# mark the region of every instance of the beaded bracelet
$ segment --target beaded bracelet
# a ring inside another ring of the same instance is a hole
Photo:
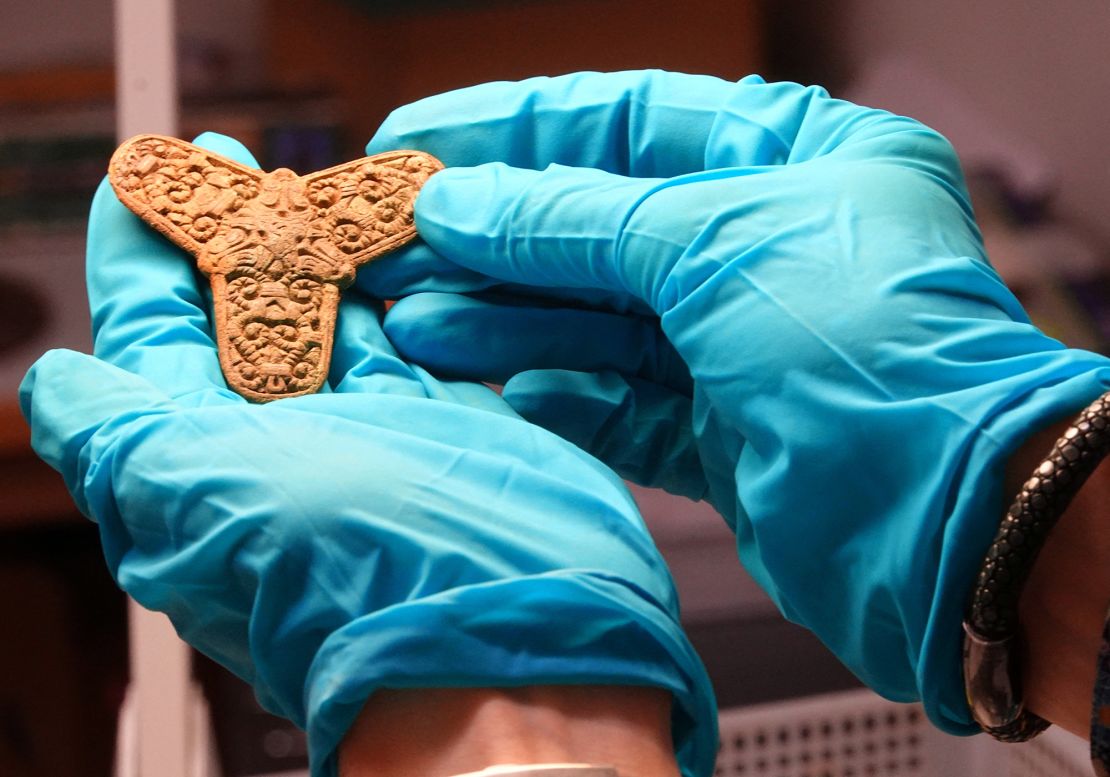
[[[1004,742],[1023,742],[1042,732],[1050,724],[1024,707],[1020,681],[1018,602],[1024,585],[1047,536],[1083,484],[1110,450],[1110,391],[1088,406],[1055,444],[1048,457],[1037,467],[1022,487],[997,532],[979,573],[964,623],[963,665],[965,689],[974,720],[989,734]],[[1092,752],[1097,768],[1102,768],[1094,751],[1094,732],[1092,728]],[[1098,717],[1098,687],[1096,683],[1094,718]],[[1108,697],[1110,697],[1110,679],[1106,679]]]

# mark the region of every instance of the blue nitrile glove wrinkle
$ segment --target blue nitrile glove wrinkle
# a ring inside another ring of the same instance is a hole
[[[586,74],[478,87],[399,108],[370,143],[372,151],[412,145],[451,160],[416,200],[417,221],[431,250],[469,272],[569,300],[561,314],[450,294],[418,294],[398,302],[386,318],[385,331],[402,354],[444,375],[506,378],[503,396],[521,414],[595,453],[627,478],[688,495],[705,494],[735,530],[741,559],[788,617],[809,627],[860,677],[888,698],[923,700],[931,720],[952,733],[974,732],[960,679],[961,616],[974,575],[1006,506],[1001,484],[1007,460],[1032,433],[1077,412],[1110,386],[1110,365],[1104,356],[1067,348],[1035,329],[987,260],[956,155],[943,136],[910,119],[832,99],[819,88],[653,72]],[[637,327],[666,338],[690,371],[692,390],[625,352],[625,333]],[[576,286],[640,298],[657,318],[582,309]],[[651,462],[676,462],[666,473]]]
[[[140,222],[102,185],[92,207],[87,278],[94,325],[95,356],[52,350],[35,363],[21,387],[21,403],[37,453],[62,473],[76,503],[98,526],[109,571],[142,606],[166,612],[183,638],[251,684],[264,707],[307,728],[313,775],[335,775],[337,746],[369,696],[378,688],[503,687],[567,684],[652,686],[668,690],[675,700],[673,731],[684,776],[703,777],[712,771],[716,746],[715,707],[706,674],[678,623],[678,601],[668,573],[621,479],[585,451],[524,420],[492,390],[476,382],[440,380],[401,359],[381,331],[382,306],[358,288],[347,289],[340,305],[328,392],[252,406],[226,388],[191,260]],[[208,134],[197,141],[251,165],[250,155],[232,140]]]

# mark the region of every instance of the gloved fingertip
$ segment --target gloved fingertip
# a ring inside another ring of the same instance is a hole
[[[459,362],[471,356],[465,347],[460,347],[451,327],[452,319],[457,313],[459,308],[465,309],[470,306],[467,299],[445,294],[421,293],[400,300],[390,308],[384,319],[382,327],[386,336],[404,359],[444,374],[456,375]]]
[[[504,383],[502,396],[524,419],[549,429],[577,444],[588,449],[595,434],[624,400],[628,387],[609,373],[584,373],[566,370],[526,370],[513,376]]]
[[[34,399],[42,399],[46,393],[65,387],[68,383],[58,379],[69,371],[79,370],[83,360],[93,358],[67,349],[52,349],[47,351],[33,363],[24,377],[18,389],[20,407],[25,419],[31,422]]]
[[[475,167],[449,167],[437,172],[423,185],[414,206],[418,224],[422,216],[434,217],[444,212],[484,210],[489,204],[489,200],[495,195],[499,185],[503,188],[506,184],[504,171],[512,169],[500,163],[492,163]]]
[[[37,379],[38,379],[41,361],[54,352],[49,350],[47,353],[32,365],[21,381],[17,391],[20,410],[25,421],[30,424],[32,420],[32,396]]]
[[[420,324],[427,306],[422,298],[428,294],[417,294],[403,298],[392,305],[386,313],[382,322],[383,331],[391,342],[397,339],[405,340],[414,334],[419,334],[423,328]]]
[[[199,134],[192,142],[196,145],[229,158],[242,164],[257,168],[260,166],[252,153],[239,141],[229,136],[210,131]]]
[[[393,114],[390,114],[365,146],[365,155],[370,156],[388,151],[399,150],[409,146],[393,129]]]
[[[484,166],[480,168],[448,168],[433,175],[424,185],[414,204],[414,217],[418,233],[434,251],[447,258],[468,265],[467,258],[485,257],[490,250],[489,237],[498,233],[497,224],[507,206],[508,189],[494,172]]]
[[[418,232],[438,254],[482,272],[489,272],[484,262],[499,253],[522,197],[540,173],[536,171],[514,168],[501,163],[490,163],[477,166],[447,168],[433,175],[424,185],[414,204],[414,215]]]
[[[616,175],[599,170],[552,165],[541,171],[510,166],[502,163],[489,163],[471,167],[448,168],[432,176],[415,202],[414,213],[418,233],[438,255],[461,266],[500,280],[536,286],[585,288],[648,298],[644,280],[653,278],[640,270],[628,277],[617,252],[618,238],[629,214],[655,183]]]
[[[168,398],[143,378],[115,367],[86,354],[61,349],[48,352],[32,365],[19,388],[20,409],[31,427],[31,444],[36,453],[70,480],[76,455],[87,440],[107,422],[122,415],[149,409],[168,402]]]
[[[90,226],[95,225],[105,218],[125,213],[130,213],[118,198],[110,183],[109,179],[106,175],[101,181],[94,194],[89,215]]]

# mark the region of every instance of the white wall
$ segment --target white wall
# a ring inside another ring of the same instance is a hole
[[[63,65],[105,65],[111,63],[113,54],[112,21],[113,0],[0,0],[0,72]],[[210,51],[214,47],[237,53],[231,62],[230,86],[245,85],[257,81],[262,63],[260,52],[263,3],[259,0],[176,0],[179,29],[179,46],[185,53]]]

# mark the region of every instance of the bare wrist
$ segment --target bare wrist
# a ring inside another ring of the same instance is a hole
[[[670,695],[661,689],[599,686],[538,686],[512,689],[425,689],[383,690],[372,695],[340,746],[339,777],[446,777],[478,771],[497,764],[574,763],[606,764],[615,767],[619,774],[640,777],[678,777],[670,731]]]
[[[1023,693],[1026,707],[1041,717],[1087,739],[1089,733],[1091,696],[1103,622],[1110,597],[1110,534],[1104,530],[1110,501],[1110,461],[1103,461],[1076,495],[1046,538],[1024,586],[1017,608],[1022,646],[1020,662]],[[1005,497],[1012,498],[1070,424],[1071,418],[1058,422],[1030,437],[1007,463]]]
[[[1092,691],[1103,624],[1110,598],[1110,536],[1106,523],[1110,494],[1110,462],[1103,462],[1079,492],[1050,535],[1034,566],[1021,598],[1019,609],[1026,650],[1023,665],[1023,679],[1027,704],[1037,714],[1084,738],[1089,736]]]
[[[1013,493],[1018,479],[1025,478],[1011,501],[977,575],[964,623],[964,682],[972,714],[983,730],[1006,743],[1031,740],[1052,722],[1078,734],[1089,733],[1090,710],[1110,578],[1104,562],[1110,549],[1098,528],[1106,494],[1110,494],[1109,467],[1099,466],[1110,454],[1110,393],[1102,394],[1069,423],[1055,425],[1032,435],[1007,463],[1007,490]],[[1099,729],[1099,739],[1105,750],[1107,730]],[[1109,762],[1100,755],[1095,759],[1105,768]]]

